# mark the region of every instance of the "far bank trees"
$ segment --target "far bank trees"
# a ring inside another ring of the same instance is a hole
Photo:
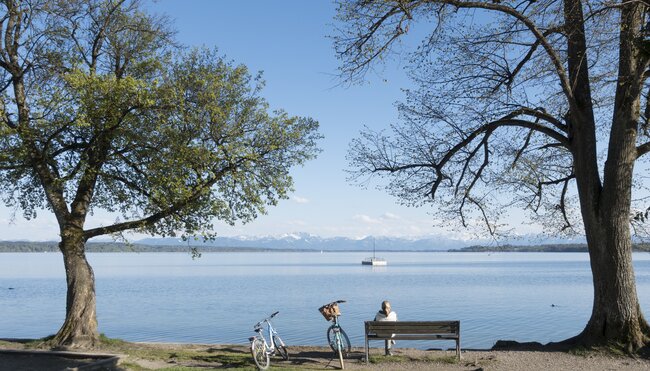
[[[639,306],[631,257],[632,246],[630,222],[646,220],[648,214],[631,209],[635,164],[650,152],[650,87],[648,83],[650,52],[647,2],[634,0],[617,2],[569,0],[504,1],[422,0],[362,0],[339,3],[338,19],[343,26],[334,41],[344,79],[358,80],[379,61],[390,57],[396,43],[413,32],[424,35],[418,48],[402,58],[410,63],[410,73],[418,88],[407,92],[407,101],[399,106],[402,121],[388,133],[366,130],[351,145],[350,160],[357,177],[380,176],[388,179],[387,190],[405,202],[417,205],[434,202],[440,211],[467,226],[480,219],[492,235],[499,234],[499,214],[513,206],[531,211],[534,219],[559,231],[577,231],[586,234],[593,276],[594,298],[592,315],[583,332],[569,341],[574,344],[617,344],[632,352],[647,343],[650,330]],[[579,212],[573,216],[571,204],[579,205]]]
[[[33,219],[43,207],[57,217],[68,286],[65,321],[52,343],[68,347],[92,347],[98,340],[93,270],[85,258],[85,244],[90,238],[132,230],[158,235],[189,235],[211,232],[214,218],[230,223],[250,221],[286,195],[293,183],[288,170],[316,156],[317,122],[310,118],[290,116],[281,110],[270,114],[268,105],[259,94],[264,82],[251,76],[246,67],[232,64],[210,50],[182,50],[174,44],[168,20],[146,14],[137,0],[26,1],[8,0],[1,2],[0,27],[0,181],[4,202]],[[102,209],[122,215],[114,224],[90,227],[93,211]]]

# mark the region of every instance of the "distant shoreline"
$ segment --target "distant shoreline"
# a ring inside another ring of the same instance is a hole
[[[587,244],[545,244],[543,245],[531,245],[527,246],[517,245],[487,246],[472,246],[459,249],[447,250],[450,252],[584,252],[584,253],[588,252]],[[650,244],[633,244],[633,252],[650,252]]]
[[[200,253],[227,252],[302,252],[306,253],[335,252],[368,252],[367,250],[357,249],[316,249],[294,248],[270,248],[233,246],[229,247],[204,245],[200,246],[192,245],[162,245],[130,244],[115,242],[91,242],[86,245],[86,252],[93,253],[124,253],[181,252],[190,253],[193,249]],[[456,249],[398,249],[378,250],[379,253],[393,252],[483,252],[487,253],[506,252],[574,252],[587,253],[587,244],[546,244],[524,246],[512,245],[490,246],[472,246]],[[58,242],[0,241],[0,253],[33,252],[59,252]],[[650,252],[650,244],[636,244],[632,247],[634,252]]]

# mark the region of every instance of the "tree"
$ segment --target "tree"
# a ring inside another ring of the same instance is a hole
[[[6,204],[22,210],[26,218],[34,218],[39,209],[48,208],[58,220],[67,280],[66,318],[52,344],[67,347],[93,347],[98,340],[93,272],[85,257],[85,244],[90,238],[132,230],[161,236],[211,234],[214,218],[231,223],[249,221],[286,196],[292,187],[290,168],[316,156],[317,122],[309,118],[293,117],[280,110],[269,114],[269,106],[259,94],[264,82],[251,76],[245,66],[235,65],[209,50],[185,50],[174,44],[167,19],[144,14],[137,0],[5,1],[0,27],[0,65],[2,72],[0,163],[2,191]],[[88,227],[93,211],[101,209],[121,215],[114,224]]]
[[[406,92],[406,102],[399,105],[401,124],[392,126],[392,134],[367,128],[351,145],[349,156],[355,180],[376,176],[389,178],[386,189],[409,205],[437,204],[439,211],[455,217],[465,226],[472,226],[479,219],[492,235],[500,234],[499,216],[513,207],[528,209],[535,219],[562,232],[584,233],[588,242],[594,289],[593,312],[583,332],[565,343],[582,345],[617,344],[632,352],[647,343],[650,330],[639,306],[631,257],[631,221],[641,222],[647,219],[647,211],[633,211],[634,164],[650,151],[648,126],[650,117],[649,83],[650,30],[646,24],[649,9],[646,1],[584,2],[580,0],[502,1],[428,0],[411,1],[403,0],[387,1],[363,0],[339,3],[340,32],[334,37],[334,46],[342,62],[341,73],[346,81],[357,82],[380,61],[396,55],[395,47],[408,33],[426,34],[418,48],[409,54],[410,72],[417,88]],[[572,213],[574,204],[579,205],[579,213]]]

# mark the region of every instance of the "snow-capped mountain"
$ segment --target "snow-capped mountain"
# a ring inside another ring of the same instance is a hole
[[[407,250],[414,251],[459,249],[464,247],[476,245],[496,245],[494,241],[486,239],[463,240],[440,236],[405,237],[394,237],[368,236],[363,238],[333,237],[322,237],[305,233],[292,233],[278,236],[264,236],[254,237],[248,236],[226,237],[218,237],[214,240],[205,243],[200,239],[190,241],[190,245],[196,247],[253,248],[301,250],[314,250],[337,251],[345,250],[360,251],[373,251],[373,242],[378,251],[394,251]],[[556,243],[584,243],[584,239],[562,240],[537,236],[528,236],[509,241],[499,241],[499,245],[506,244],[524,245]],[[176,238],[148,238],[136,241],[136,243],[148,245],[168,246],[187,245],[188,243]]]

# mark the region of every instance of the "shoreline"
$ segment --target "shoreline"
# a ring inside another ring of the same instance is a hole
[[[198,253],[245,252],[257,253],[262,252],[274,252],[337,253],[341,252],[350,253],[368,253],[369,249],[365,246],[329,243],[312,245],[308,244],[288,245],[279,243],[273,244],[254,242],[223,242],[216,244],[192,243],[193,244],[171,243],[152,244],[140,242],[126,243],[122,242],[88,241],[86,245],[86,253],[130,253],[167,252]],[[415,246],[406,244],[398,245],[392,244],[376,250],[380,253],[480,253],[525,252],[574,253],[588,253],[587,243],[545,243],[520,245],[509,243],[495,246],[491,245],[472,244],[460,245],[456,247],[443,247],[433,242],[427,242],[427,244]],[[12,253],[31,252],[59,252],[58,241],[23,241],[1,240],[0,245],[0,252]],[[650,252],[650,245],[642,243],[633,243],[633,252]]]
[[[626,356],[598,350],[564,351],[538,349],[522,347],[508,350],[462,349],[461,360],[457,362],[454,350],[423,350],[399,346],[409,342],[399,342],[393,351],[394,356],[383,356],[383,347],[370,347],[370,363],[366,366],[363,347],[353,347],[350,357],[345,360],[345,368],[352,370],[410,370],[421,371],[433,369],[443,371],[456,371],[497,370],[501,371],[540,370],[571,371],[614,370],[628,371],[639,370],[650,370],[650,359],[646,356]],[[88,356],[95,354],[112,354],[120,357],[115,370],[131,370],[144,371],[178,367],[189,370],[215,369],[248,370],[254,368],[248,345],[236,344],[194,344],[141,342],[133,343],[115,339],[103,339],[99,348],[83,353]],[[286,362],[277,357],[272,357],[271,365],[290,370],[322,370],[339,369],[338,361],[329,347],[301,345],[292,346],[288,345],[290,359]],[[12,349],[50,353],[47,349],[35,347],[37,340],[29,342],[20,338],[21,342],[0,340],[0,350]],[[27,369],[38,361],[34,358],[21,360]],[[0,351],[0,364],[7,355]]]

